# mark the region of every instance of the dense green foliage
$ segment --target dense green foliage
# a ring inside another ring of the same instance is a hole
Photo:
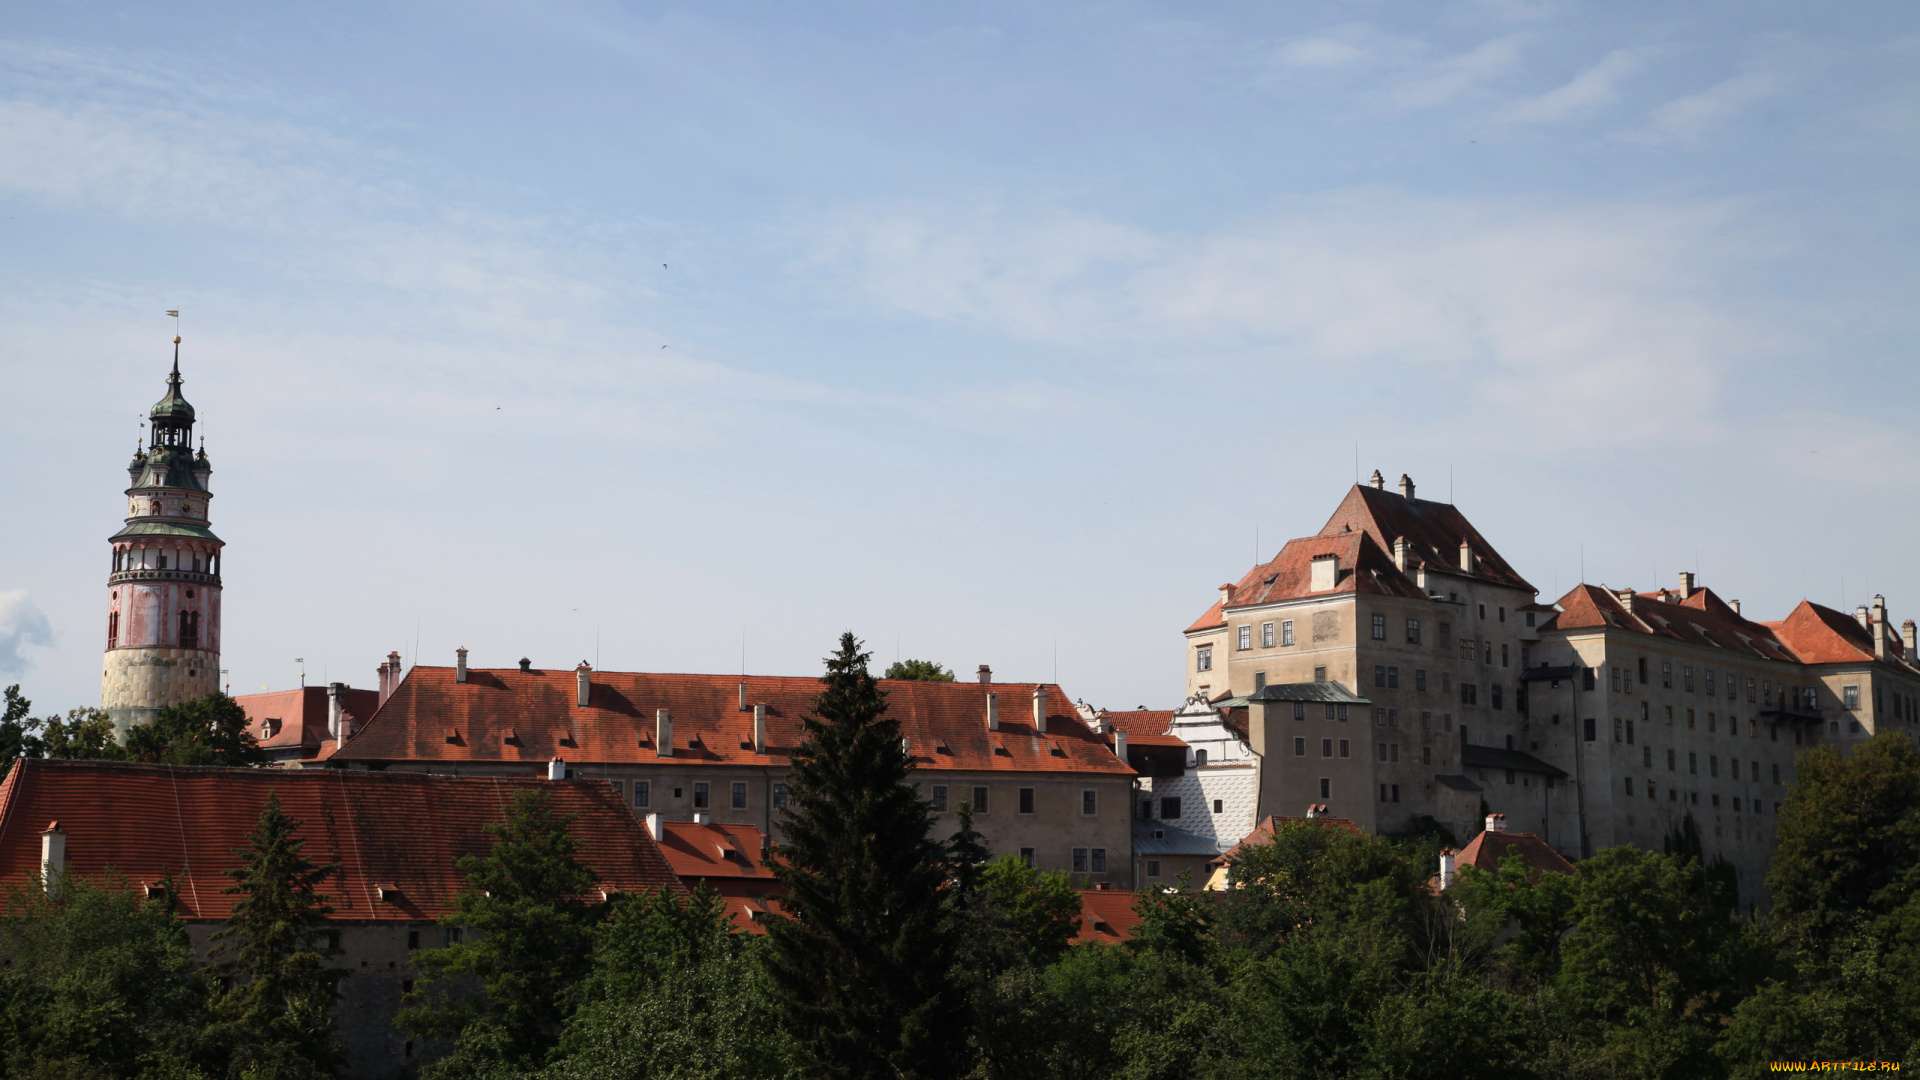
[[[892,680],[953,682],[956,678],[953,672],[937,662],[913,659],[895,661],[886,670],[882,678]]]
[[[0,778],[4,776],[15,760],[21,757],[67,759],[123,760],[129,755],[117,741],[112,723],[105,711],[97,708],[86,707],[71,709],[64,718],[54,715],[43,718],[33,718],[31,701],[22,695],[18,683],[5,688],[3,702],[0,706]]]
[[[827,662],[822,691],[809,714],[802,717],[803,742],[793,753],[783,840],[774,871],[785,892],[785,917],[769,921],[768,967],[785,1027],[810,1054],[819,1076],[834,1077],[931,1077],[949,1074],[956,1062],[959,1038],[958,1002],[947,986],[953,936],[948,908],[940,893],[947,874],[940,845],[930,837],[932,810],[907,781],[911,764],[856,637],[847,632]]]
[[[126,734],[124,745],[127,756],[136,761],[188,765],[231,766],[254,766],[264,764],[267,758],[248,729],[248,720],[243,708],[232,698],[217,691],[198,699],[163,707],[149,723],[133,726]]]

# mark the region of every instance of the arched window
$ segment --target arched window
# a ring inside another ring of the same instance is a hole
[[[160,515],[162,512],[162,503],[158,500],[153,500],[150,506],[150,515]]]
[[[119,615],[117,611],[110,612],[107,637],[107,648],[112,649],[117,647],[117,636]]]

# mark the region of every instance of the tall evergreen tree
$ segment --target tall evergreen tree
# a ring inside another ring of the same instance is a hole
[[[914,1078],[942,1076],[957,1072],[961,1038],[957,1002],[946,981],[952,934],[942,893],[945,871],[939,844],[929,838],[932,812],[906,781],[911,766],[856,637],[847,632],[827,664],[823,690],[802,722],[806,738],[793,754],[789,804],[775,873],[786,889],[786,917],[769,923],[769,964],[785,1023],[816,1060],[818,1075],[837,1078]]]
[[[467,876],[468,888],[442,922],[471,932],[445,949],[420,952],[415,961],[428,978],[410,997],[397,1022],[420,1035],[459,1040],[455,1053],[422,1073],[430,1078],[528,1072],[544,1062],[558,1039],[573,1001],[572,991],[593,965],[594,927],[602,908],[583,899],[599,877],[574,857],[579,847],[568,830],[575,817],[554,812],[549,794],[533,787],[517,790],[506,821],[486,827],[495,840],[489,855],[461,857],[456,864]]]
[[[230,1075],[255,1080],[291,1080],[332,1075],[342,1060],[332,1040],[332,1009],[338,998],[338,983],[348,972],[323,963],[334,952],[324,945],[328,917],[333,910],[317,887],[340,870],[338,864],[316,865],[302,853],[305,841],[295,835],[302,823],[284,813],[276,795],[271,792],[246,848],[236,850],[247,862],[227,872],[236,882],[223,892],[238,896],[225,927],[213,939],[231,985],[215,1002],[215,1039],[231,1046]]]

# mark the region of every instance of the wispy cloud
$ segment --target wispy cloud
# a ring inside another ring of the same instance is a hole
[[[1523,55],[1523,37],[1514,33],[1486,41],[1470,49],[1437,60],[1409,73],[1405,78],[1383,88],[1377,98],[1388,107],[1405,110],[1424,110],[1452,104],[1516,69]]]
[[[1734,76],[1703,90],[1665,103],[1652,110],[1643,124],[1623,134],[1624,140],[1645,142],[1685,142],[1698,140],[1726,126],[1754,104],[1782,93],[1788,86],[1783,73],[1771,70],[1757,70]]]
[[[1620,84],[1643,69],[1650,53],[1644,49],[1620,49],[1612,52],[1567,82],[1541,95],[1514,103],[1496,114],[1498,119],[1526,123],[1559,122],[1587,117],[1618,101],[1621,95]]]
[[[50,622],[25,591],[0,591],[0,677],[13,678],[21,675],[33,667],[24,650],[32,646],[49,647],[55,643]]]

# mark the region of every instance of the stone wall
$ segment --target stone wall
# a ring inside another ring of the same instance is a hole
[[[101,706],[107,710],[121,734],[131,725],[148,721],[161,707],[202,697],[219,689],[218,654],[209,650],[166,648],[111,649],[104,654]]]

